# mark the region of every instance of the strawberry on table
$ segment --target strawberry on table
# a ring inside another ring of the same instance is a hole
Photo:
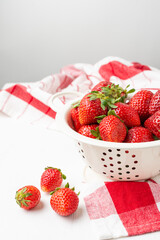
[[[140,118],[136,110],[131,107],[132,106],[124,103],[119,102],[114,104],[118,107],[116,109],[115,107],[115,112],[117,116],[119,116],[122,121],[123,119],[124,124],[129,128],[137,126],[140,126],[141,124]]]
[[[78,193],[77,195],[74,191],[74,188],[70,189],[69,186],[68,182],[65,187],[66,188],[59,188],[55,190],[55,191],[51,193],[52,195],[50,200],[50,204],[53,210],[57,213],[62,216],[68,216],[72,214],[77,210],[79,202]]]
[[[41,187],[42,191],[46,192],[50,192],[56,189],[56,188],[61,186],[63,179],[66,179],[66,176],[63,174],[62,173],[60,169],[55,168],[51,167],[47,167],[43,173],[41,177]]]
[[[139,115],[142,122],[143,122],[150,116],[149,111],[149,107],[151,99],[153,95],[154,94],[150,91],[146,90],[141,90],[137,92],[131,99],[129,104],[137,111]]]
[[[158,90],[153,96],[151,99],[149,107],[149,114],[152,115],[159,110],[160,110],[160,90]]]
[[[151,116],[144,122],[144,126],[150,130],[154,135],[160,139],[160,110],[156,112]]]
[[[117,117],[113,115],[109,115],[109,116],[104,117],[100,123],[99,128],[100,135],[102,139],[102,140],[106,141],[115,142],[123,142],[126,136],[127,131],[126,128],[125,124]]]
[[[101,139],[100,137],[98,125],[99,126],[98,124],[92,124],[90,125],[84,125],[79,129],[78,133],[87,137],[93,138],[96,139]]]
[[[153,135],[152,134],[149,130],[145,128],[140,126],[141,127],[134,127],[130,129],[129,130],[127,136],[125,140],[126,143],[136,143],[145,142],[154,141]]]
[[[40,192],[35,186],[29,185],[27,186],[26,186],[22,188],[21,188],[17,191],[15,196],[16,202],[20,207],[26,210],[32,209],[33,208],[38,205],[38,204],[40,201],[41,196]]]

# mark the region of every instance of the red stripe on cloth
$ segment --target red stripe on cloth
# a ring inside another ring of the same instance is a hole
[[[56,112],[46,105],[34,97],[28,92],[27,93],[27,89],[26,87],[19,84],[17,84],[7,89],[4,90],[6,91],[12,95],[13,95],[29,104],[34,107],[38,110],[49,116],[53,118],[55,118],[56,114]]]
[[[142,65],[139,63],[133,63],[133,65],[132,66],[128,66],[117,61],[112,61],[106,64],[101,66],[99,70],[100,75],[105,79],[109,81],[111,77],[111,76],[115,76],[123,80],[126,80],[132,77],[145,70],[151,70],[148,66]]]
[[[109,192],[114,204],[118,214],[122,213],[134,210],[134,209],[146,206],[153,204],[155,204],[155,201],[148,183],[144,182],[107,182],[105,184]]]
[[[114,204],[118,214],[123,224],[129,235],[135,235],[153,231],[160,230],[160,213],[157,207],[155,199],[152,192],[157,192],[151,189],[149,184],[145,182],[107,182],[105,184],[109,192]],[[157,184],[152,183],[156,188]]]

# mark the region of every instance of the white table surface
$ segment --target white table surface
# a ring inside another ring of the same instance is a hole
[[[76,187],[76,192],[80,191],[83,193],[83,189],[87,189],[87,184],[83,182],[83,173],[85,165],[74,144],[73,140],[63,134],[53,131],[45,129],[41,127],[33,126],[27,123],[9,118],[2,114],[0,114],[0,184],[1,188],[0,207],[0,239],[5,240],[36,240],[34,239],[42,240],[46,239],[67,240],[97,240],[97,237],[93,229],[85,208],[83,198],[83,194],[80,194],[80,202],[78,210],[72,215],[68,217],[62,217],[56,214],[50,207],[50,195],[41,191],[41,202],[37,207],[29,211],[25,211],[18,206],[15,201],[15,192],[21,187],[28,185],[33,185],[40,189],[40,177],[46,166],[51,166],[60,168],[67,177],[65,182],[69,181],[70,185]],[[150,239],[159,240],[160,238],[160,232],[150,233],[138,236],[126,238],[119,238],[122,240],[152,240]]]

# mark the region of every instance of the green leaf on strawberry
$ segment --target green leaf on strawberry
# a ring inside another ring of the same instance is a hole
[[[129,86],[129,85],[124,89],[118,85],[112,84],[105,87],[102,87],[102,91],[92,91],[88,96],[90,99],[90,101],[95,100],[98,98],[100,99],[101,103],[101,107],[104,111],[108,106],[108,109],[115,108],[117,108],[114,104],[118,102],[124,102],[125,99],[129,93],[132,93],[136,90],[134,89],[130,89],[128,92],[127,89]]]
[[[100,137],[99,127],[97,127],[96,130],[90,130],[91,134],[97,138],[95,139],[102,140],[101,135]]]
[[[80,103],[80,100],[76,102],[77,103],[72,104],[72,108],[74,108],[79,107]]]

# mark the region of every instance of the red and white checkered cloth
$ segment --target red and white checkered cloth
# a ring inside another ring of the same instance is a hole
[[[105,79],[125,87],[129,84],[136,89],[146,88],[153,89],[160,87],[160,71],[151,67],[134,62],[130,62],[116,57],[107,57],[100,61],[94,65],[88,64],[76,64],[65,67],[61,70],[59,74],[54,74],[34,83],[26,83],[6,84],[0,92],[0,111],[13,118],[25,120],[32,124],[39,124],[48,128],[53,128],[56,115],[56,111],[49,106],[50,100],[54,93],[62,91],[76,91],[84,93],[88,92],[95,85],[99,82]],[[106,239],[140,234],[160,230],[160,185],[151,181],[149,182],[107,182],[99,187],[95,186],[96,190],[89,192],[85,198],[86,209],[92,222],[96,224],[100,239]],[[67,100],[65,96],[58,101],[65,103]]]
[[[155,231],[160,230],[160,185],[155,182],[151,180],[147,182],[106,182],[97,187],[97,185],[90,187],[90,193],[84,198],[87,211],[90,219],[97,231],[99,239],[109,239],[142,234]]]

